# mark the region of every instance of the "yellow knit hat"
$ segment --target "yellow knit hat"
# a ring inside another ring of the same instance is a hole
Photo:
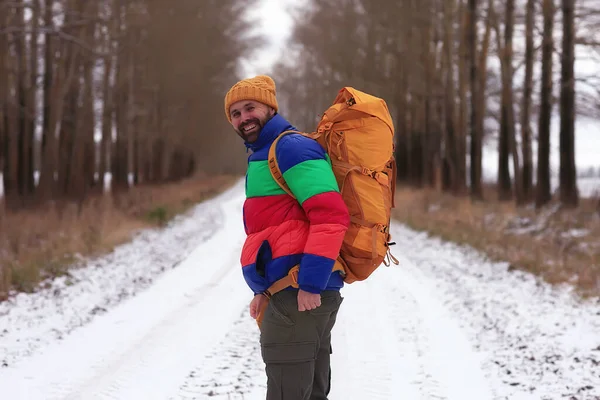
[[[276,86],[274,80],[270,77],[266,75],[260,75],[255,77],[242,80],[236,83],[227,93],[225,97],[225,113],[229,122],[231,123],[230,108],[233,103],[243,100],[254,100],[274,108],[276,112],[278,109],[278,105],[276,97]]]

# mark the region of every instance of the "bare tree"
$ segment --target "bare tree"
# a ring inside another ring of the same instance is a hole
[[[18,3],[16,8],[12,8],[7,4],[3,4],[6,12],[0,14],[4,18],[6,30],[8,32],[6,41],[7,49],[5,61],[6,71],[6,87],[5,91],[6,95],[5,106],[5,163],[3,172],[5,199],[5,204],[9,210],[21,208],[22,204],[22,200],[19,191],[19,140],[20,134],[19,130],[20,108],[22,103],[21,98],[22,92],[19,87],[20,79],[18,44],[19,40],[19,29],[22,32],[23,27],[18,24],[23,21],[19,17],[18,9],[22,8],[22,4]]]
[[[514,181],[514,194],[518,204],[523,204],[522,175],[521,177],[519,150],[516,139],[513,85],[513,49],[514,13],[515,0],[507,0],[505,5],[504,34],[504,44],[500,38],[499,24],[495,23],[498,48],[501,64],[502,89],[501,113],[499,147],[499,162],[498,191],[500,200],[508,200],[512,198],[511,181],[509,169],[509,156],[511,156],[513,161]]]
[[[521,129],[522,151],[523,166],[522,170],[523,184],[523,196],[526,201],[532,200],[533,190],[533,167],[532,144],[532,131],[530,121],[531,115],[533,88],[533,72],[535,52],[534,45],[535,11],[535,0],[527,0],[526,11],[526,19],[525,36],[526,40],[525,55],[525,68],[521,112]]]
[[[492,29],[496,21],[496,18],[493,0],[488,0],[484,35],[478,56],[478,70],[479,90],[477,103],[482,111],[477,114],[477,128],[483,137],[486,116],[486,112],[488,101],[488,62]]]
[[[455,66],[453,55],[455,48],[454,32],[455,10],[455,0],[448,0],[443,2],[444,24],[444,39],[443,43],[444,53],[443,62],[445,91],[445,139],[446,155],[444,159],[445,173],[443,174],[445,178],[444,187],[453,191],[457,192],[461,190],[465,180],[459,178],[459,165],[461,164],[459,146],[457,138],[456,110],[455,105],[456,100],[455,79]]]
[[[468,124],[469,105],[467,97],[470,75],[470,53],[468,44],[470,31],[468,24],[468,13],[464,0],[459,0],[458,12],[459,32],[460,36],[455,39],[459,42],[458,49],[458,98],[457,133],[457,141],[459,165],[457,173],[459,178],[462,182],[459,182],[460,186],[466,187],[467,173],[467,137],[471,134]]]
[[[550,129],[552,110],[552,92],[553,88],[552,73],[553,62],[552,58],[554,41],[553,40],[554,16],[555,13],[554,0],[543,0],[542,7],[544,25],[542,43],[542,66],[540,108],[538,128],[538,156],[537,177],[536,200],[536,206],[541,207],[548,203],[551,199],[550,172]]]
[[[508,53],[508,49],[502,43],[498,19],[496,16],[494,25],[496,33],[497,46],[501,64],[502,88],[500,122],[500,128],[498,142],[498,179],[497,183],[499,200],[504,201],[512,199],[512,185],[509,166],[510,156],[510,131],[509,116],[510,112],[509,108],[513,106],[509,101],[508,96],[512,86],[512,76],[508,75],[507,70],[507,59],[511,57]],[[514,0],[508,0],[506,3],[506,17],[510,17],[514,8]],[[512,31],[512,19],[505,18],[505,34]]]
[[[471,130],[470,162],[471,188],[471,196],[475,199],[483,199],[482,180],[482,139],[483,133],[479,131],[478,122],[478,113],[481,112],[478,102],[480,89],[478,80],[477,61],[477,0],[468,0],[467,19],[468,44],[470,63],[471,108],[471,116],[470,120]]]
[[[6,103],[9,98],[8,85],[8,76],[7,63],[9,56],[9,50],[8,35],[0,34],[0,172],[4,172],[8,148],[7,115],[7,107]],[[5,1],[0,1],[0,30],[6,30],[7,28],[8,18],[7,5]],[[4,188],[4,175],[1,184]]]
[[[562,204],[568,207],[577,207],[579,199],[577,187],[575,156],[575,77],[574,72],[575,50],[575,28],[574,24],[575,0],[562,0],[563,31],[561,64],[560,117],[560,199]]]

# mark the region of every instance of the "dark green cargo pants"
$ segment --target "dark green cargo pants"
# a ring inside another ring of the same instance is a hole
[[[326,400],[330,389],[331,369],[330,371],[331,334],[342,299],[338,291],[324,291],[321,295],[322,305],[314,310],[298,312],[297,291],[281,291],[272,297],[266,310],[261,329],[261,342],[262,356],[266,365],[267,381],[267,393],[266,400]]]

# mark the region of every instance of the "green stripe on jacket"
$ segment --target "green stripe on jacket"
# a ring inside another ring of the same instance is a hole
[[[276,181],[272,178],[267,161],[253,161],[249,163],[247,172],[246,195],[247,198],[267,196],[286,194],[284,190],[280,188]]]
[[[338,185],[332,170],[329,160],[319,159],[304,161],[287,170],[283,175],[286,182],[300,203],[301,204],[312,196],[333,191],[339,192]]]

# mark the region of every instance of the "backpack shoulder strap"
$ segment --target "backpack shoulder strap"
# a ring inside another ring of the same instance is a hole
[[[269,149],[268,160],[268,165],[272,176],[279,186],[289,195],[295,198],[289,187],[285,181],[281,172],[278,162],[276,158],[276,147],[280,140],[285,136],[289,134],[296,133],[302,133],[295,131],[285,131],[279,135],[271,145]]]

